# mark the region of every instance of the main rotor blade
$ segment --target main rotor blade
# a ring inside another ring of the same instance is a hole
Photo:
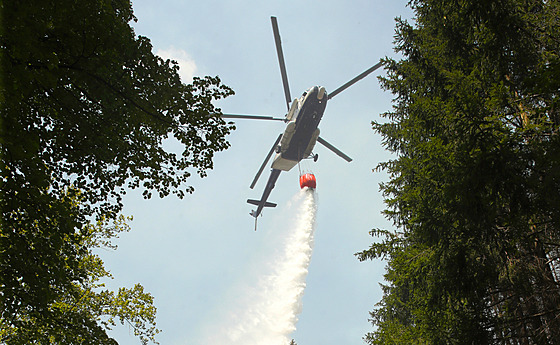
[[[283,53],[282,49],[281,40],[278,27],[277,18],[272,15],[271,19],[276,47],[279,62],[281,73],[284,90],[288,111],[289,111],[291,99],[287,74],[285,64]]]
[[[265,166],[268,162],[274,151],[281,139],[282,135],[282,132],[278,137],[268,154],[265,159],[265,160],[261,166],[250,186],[251,189],[253,189],[256,183],[263,171]]]
[[[370,68],[351,80],[337,89],[329,93],[328,98],[329,100],[338,94],[365,77],[377,69],[382,66],[383,62],[380,62]]]
[[[243,119],[261,120],[265,120],[280,121],[284,122],[287,120],[284,118],[277,118],[272,116],[256,115],[247,115],[227,114],[222,114],[222,118]]]
[[[323,145],[328,149],[335,153],[339,156],[341,157],[348,162],[352,162],[352,158],[351,158],[342,152],[332,145],[322,138],[320,137],[318,137],[317,141]]]

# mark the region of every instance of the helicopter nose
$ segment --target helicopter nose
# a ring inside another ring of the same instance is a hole
[[[326,91],[324,87],[321,86],[318,91],[318,92],[317,96],[318,100],[322,100],[324,96]]]

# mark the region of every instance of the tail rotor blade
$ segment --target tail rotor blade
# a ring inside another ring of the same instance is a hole
[[[282,49],[281,40],[278,27],[277,18],[272,15],[271,19],[273,31],[276,47],[280,68],[286,101],[287,107],[289,112],[291,99],[286,68]]]
[[[250,186],[251,189],[253,189],[260,176],[273,153],[275,149],[281,140],[282,134],[280,134],[272,147],[269,152],[260,168]]]
[[[379,62],[370,68],[354,78],[348,82],[337,89],[329,93],[328,98],[329,100],[338,94],[365,77],[382,66],[383,62]]]
[[[351,158],[335,147],[322,138],[320,137],[318,137],[317,141],[330,150],[348,162],[352,162],[352,158]]]

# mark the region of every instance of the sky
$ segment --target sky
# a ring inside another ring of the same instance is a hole
[[[248,187],[283,126],[281,122],[237,120],[237,130],[227,137],[232,147],[215,155],[214,167],[203,180],[194,176],[190,182],[196,191],[181,200],[173,196],[161,199],[144,200],[138,191],[127,193],[123,214],[134,216],[130,231],[116,240],[118,251],[101,251],[102,258],[115,278],[107,285],[113,288],[140,283],[155,297],[159,344],[195,345],[224,343],[226,330],[243,326],[248,320],[238,317],[241,313],[250,314],[264,278],[270,276],[281,259],[289,229],[297,214],[292,201],[300,191],[297,168],[282,174],[268,200],[279,204],[277,208],[264,210],[256,232],[246,199],[259,199],[269,174],[267,167],[253,191]],[[235,95],[217,103],[224,113],[284,116],[286,107],[270,20],[270,16],[277,16],[292,98],[314,85],[326,86],[327,92],[335,89],[387,56],[397,58],[393,50],[395,17],[411,18],[411,12],[405,0],[299,1],[226,1],[136,0],[132,4],[138,21],[133,25],[136,33],[150,38],[156,54],[179,61],[182,80],[188,83],[193,76],[216,75],[235,91]],[[368,234],[372,228],[393,228],[381,213],[385,207],[378,183],[388,180],[386,174],[372,171],[378,163],[392,158],[381,144],[381,137],[371,130],[371,121],[380,119],[380,114],[391,110],[393,95],[381,89],[377,76],[385,74],[378,70],[329,101],[320,128],[322,137],[354,159],[350,164],[318,144],[313,151],[319,154],[318,162],[306,161],[303,166],[314,173],[317,179],[314,243],[295,331],[290,336],[300,345],[363,344],[364,335],[373,329],[368,314],[380,300],[385,263],[381,261],[359,262],[354,254],[367,248],[375,239]],[[111,333],[121,344],[139,344],[128,327],[119,327]],[[255,345],[259,342],[243,341],[244,345]]]

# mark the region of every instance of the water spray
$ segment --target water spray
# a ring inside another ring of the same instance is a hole
[[[261,278],[248,303],[244,308],[243,312],[237,314],[226,334],[227,344],[260,345],[288,345],[291,340],[290,336],[296,329],[296,324],[302,309],[302,299],[306,285],[306,279],[312,252],[317,208],[315,190],[308,188],[303,188],[291,201],[289,207],[294,217],[289,223],[285,241],[281,245],[279,256],[271,262],[271,273]]]

